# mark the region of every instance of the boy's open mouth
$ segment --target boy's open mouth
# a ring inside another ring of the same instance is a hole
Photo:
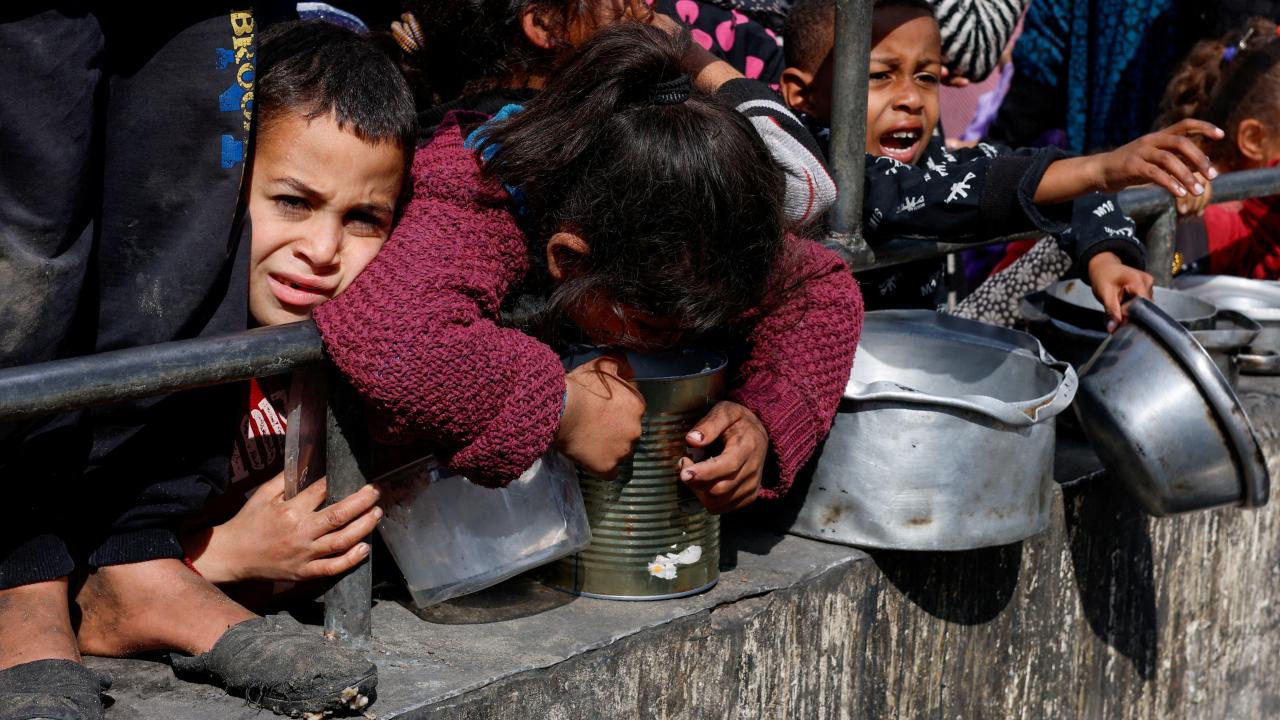
[[[307,283],[304,279],[292,276],[272,273],[268,277],[272,292],[280,302],[286,305],[305,307],[311,307],[325,302],[332,294],[332,289],[318,284]]]
[[[923,130],[918,127],[898,127],[879,136],[879,144],[883,154],[903,163],[910,164],[914,162],[917,149],[923,137]]]

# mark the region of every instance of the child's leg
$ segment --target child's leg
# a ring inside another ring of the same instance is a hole
[[[118,657],[154,650],[174,650],[193,655],[209,651],[229,627],[257,616],[233,601],[178,560],[165,558],[99,568],[89,575],[74,599],[82,615],[78,630],[79,648],[86,654]]]
[[[0,670],[42,659],[62,659],[80,662],[76,639],[69,620],[67,579],[64,577],[0,590]]]

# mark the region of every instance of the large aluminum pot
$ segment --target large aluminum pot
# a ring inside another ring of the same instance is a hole
[[[1234,310],[1244,314],[1261,326],[1261,331],[1251,344],[1249,352],[1241,353],[1238,358],[1242,374],[1265,375],[1280,375],[1280,283],[1229,276],[1182,276],[1174,280],[1178,289],[1212,303],[1220,308]]]
[[[807,491],[793,493],[791,533],[853,545],[918,550],[959,550],[1006,544],[1034,535],[1045,528],[1050,510],[1055,432],[1053,419],[1070,404],[1076,389],[1076,375],[1069,364],[1052,359],[1034,338],[1024,333],[928,311],[880,311],[867,313],[853,371],[831,432],[821,450]]]
[[[719,580],[720,518],[707,512],[678,478],[678,460],[688,452],[684,436],[725,393],[727,359],[718,353],[689,349],[642,355],[626,353],[634,375],[632,382],[646,399],[641,438],[615,478],[603,478],[578,469],[593,541],[586,548],[547,567],[543,580],[556,588],[591,597],[622,600],[656,600],[687,596],[707,590]],[[587,351],[566,358],[566,367],[576,366],[598,355]]]
[[[1115,332],[1081,371],[1080,392],[1075,405],[1082,427],[1106,469],[1153,515],[1164,515],[1227,505],[1255,507],[1265,504],[1269,491],[1269,478],[1262,452],[1243,408],[1210,357],[1185,328],[1147,300],[1137,298],[1129,306],[1129,321]]]

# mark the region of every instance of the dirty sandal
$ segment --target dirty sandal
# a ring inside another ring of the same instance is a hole
[[[103,720],[105,713],[100,695],[111,686],[110,679],[75,662],[63,659],[49,659],[29,662],[0,671],[0,720]]]
[[[180,679],[204,682],[222,687],[230,694],[244,698],[252,705],[290,716],[317,713],[341,714],[345,711],[358,714],[375,699],[376,667],[356,650],[325,640],[289,616],[278,615],[252,619],[235,625],[228,629],[210,651],[193,657],[171,654],[173,671]]]

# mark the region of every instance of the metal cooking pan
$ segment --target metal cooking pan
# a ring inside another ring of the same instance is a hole
[[[1105,466],[1151,514],[1158,516],[1229,505],[1257,507],[1266,503],[1269,492],[1269,477],[1262,451],[1243,408],[1211,358],[1190,333],[1167,314],[1142,298],[1129,305],[1129,321],[1115,332],[1081,370],[1080,389],[1075,404],[1082,428]]]
[[[1250,350],[1239,355],[1240,370],[1243,374],[1258,375],[1280,375],[1280,283],[1229,276],[1183,276],[1174,280],[1178,289],[1214,304],[1220,308],[1234,310],[1244,314],[1261,326],[1261,331],[1250,345]]]

